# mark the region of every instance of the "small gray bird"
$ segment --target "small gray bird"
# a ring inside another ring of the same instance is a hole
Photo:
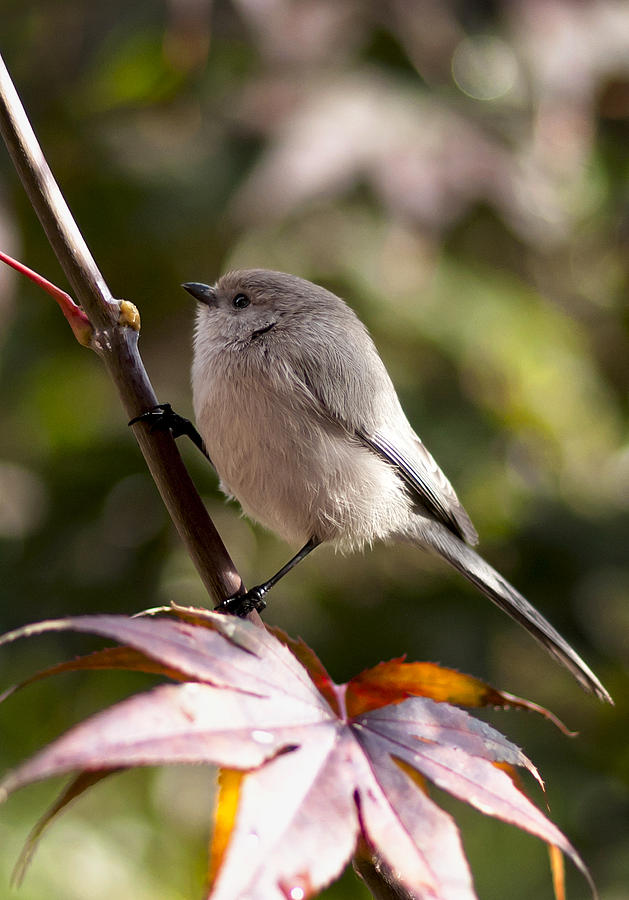
[[[212,286],[192,282],[182,286],[199,301],[192,371],[193,400],[197,426],[225,493],[237,499],[246,514],[301,549],[272,579],[233,601],[235,611],[264,607],[263,596],[273,584],[321,542],[329,542],[341,550],[356,550],[377,540],[401,540],[441,555],[502,609],[519,622],[592,693],[611,702],[609,694],[582,659],[528,601],[468,545],[477,543],[476,530],[449,482],[408,422],[388,373],[366,328],[344,301],[322,287],[292,275],[258,268],[226,273]]]

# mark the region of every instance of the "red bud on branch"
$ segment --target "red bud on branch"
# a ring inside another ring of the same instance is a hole
[[[27,277],[53,297],[60,307],[78,342],[82,345],[87,347],[91,346],[93,331],[92,327],[86,314],[67,293],[56,286],[45,278],[10,256],[0,251],[0,260]]]

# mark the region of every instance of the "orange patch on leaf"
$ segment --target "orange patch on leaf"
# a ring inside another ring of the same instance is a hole
[[[210,847],[208,867],[208,881],[210,888],[213,884],[222,864],[231,836],[236,819],[239,802],[241,785],[246,773],[238,770],[224,768],[219,771],[218,778],[218,794],[215,808],[214,827]]]

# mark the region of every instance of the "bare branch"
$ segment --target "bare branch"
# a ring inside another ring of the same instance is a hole
[[[396,880],[380,857],[370,848],[365,839],[361,837],[358,842],[355,854],[352,861],[353,867],[355,872],[363,882],[375,900],[417,900],[417,895],[410,892]]]
[[[117,388],[128,419],[134,417],[156,405],[157,401],[137,348],[138,326],[127,314],[130,304],[122,305],[114,299],[75,222],[46,161],[3,61],[0,56],[0,130],[25,189],[62,267],[94,330],[92,345],[102,358]],[[134,426],[135,436],[170,515],[210,595],[218,603],[242,590],[242,581],[185,468],[172,437],[166,433],[150,434],[147,426],[141,423]]]

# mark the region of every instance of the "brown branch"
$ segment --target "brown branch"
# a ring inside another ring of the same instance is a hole
[[[128,418],[133,418],[158,403],[144,367],[137,346],[138,332],[121,312],[119,301],[114,299],[77,226],[46,161],[3,61],[0,55],[0,130],[20,178],[62,268],[93,329],[92,347],[98,352],[116,386]],[[134,425],[134,432],[149,469],[173,521],[208,591],[216,604],[244,589],[242,581],[185,468],[172,437],[164,432],[151,434],[145,424]],[[380,900],[411,900],[411,895],[400,887],[364,842],[354,857],[354,868],[374,897]],[[250,617],[259,622],[259,617],[254,612]]]
[[[355,872],[363,882],[375,900],[417,900],[418,895],[408,890],[396,879],[383,861],[371,848],[362,836],[358,843],[352,862]]]
[[[114,299],[79,230],[46,161],[3,61],[0,56],[0,130],[24,187],[76,296],[86,313],[94,331],[92,346],[97,350],[116,386],[128,419],[136,416],[157,404],[157,400],[137,348],[138,332],[120,312],[120,302]],[[137,424],[133,429],[141,450],[170,515],[211,597],[217,603],[243,590],[241,579],[193,484],[170,434],[162,433],[150,434],[147,425]]]

